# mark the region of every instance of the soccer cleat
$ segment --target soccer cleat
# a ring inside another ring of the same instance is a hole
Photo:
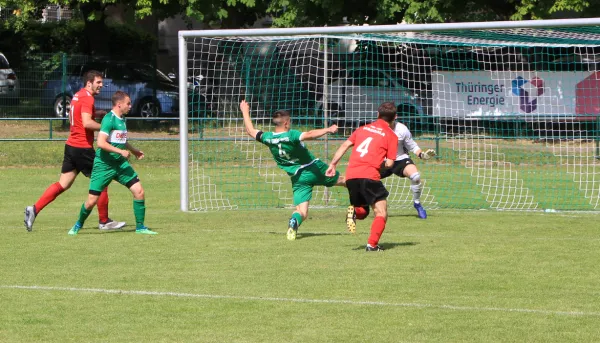
[[[354,206],[350,205],[347,209],[346,221],[347,229],[350,233],[355,234],[356,230],[356,215]]]
[[[100,222],[98,228],[101,230],[106,230],[121,229],[127,223],[123,222],[113,221],[113,220],[109,218],[107,222],[103,223]]]
[[[427,217],[426,211],[420,203],[414,203],[414,207],[417,211],[418,213],[418,217],[421,219],[426,219]]]
[[[369,244],[367,244],[366,249],[367,252],[372,251],[379,251],[383,252],[384,250],[381,246],[377,245],[374,247]]]
[[[290,240],[295,240],[297,236],[297,232],[298,228],[297,220],[295,218],[291,218],[289,222],[289,224],[287,234],[287,239]]]
[[[25,214],[24,223],[27,230],[27,231],[31,232],[32,230],[32,226],[35,220],[36,216],[34,206],[27,206],[25,209]]]
[[[137,234],[155,235],[159,233],[158,232],[152,231],[148,228],[144,226],[140,228],[136,228],[135,233],[136,231],[136,235]]]
[[[78,233],[81,228],[81,227],[78,222],[69,230],[68,235],[69,235],[73,236],[78,234]]]

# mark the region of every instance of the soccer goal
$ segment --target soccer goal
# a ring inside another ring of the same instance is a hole
[[[253,208],[279,208],[293,205],[290,178],[276,166],[268,149],[245,135],[239,104],[242,99],[249,101],[255,128],[272,131],[271,114],[278,109],[288,109],[292,115],[294,128],[304,131],[334,124],[339,126],[338,133],[306,144],[316,157],[328,162],[337,148],[355,128],[375,119],[378,106],[385,101],[394,101],[398,110],[398,120],[406,124],[422,149],[436,149],[437,157],[424,162],[412,155],[424,182],[421,201],[426,208],[521,210],[574,210],[591,211],[600,210],[600,18],[566,20],[268,29],[179,31],[179,63],[181,162],[181,209],[201,211]],[[409,180],[393,176],[383,180],[390,193],[389,206],[398,210],[413,207]],[[345,189],[316,187],[310,206],[341,207],[349,204]]]

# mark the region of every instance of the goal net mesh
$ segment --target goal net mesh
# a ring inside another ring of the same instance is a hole
[[[598,210],[600,199],[599,121],[600,103],[600,27],[518,29],[331,35],[243,37],[187,37],[188,110],[189,178],[189,210],[208,211],[231,209],[292,207],[291,179],[277,167],[268,149],[246,135],[239,106],[241,99],[249,101],[255,129],[272,131],[271,114],[279,109],[290,110],[294,129],[303,131],[338,124],[339,132],[305,144],[314,155],[327,163],[341,144],[357,127],[376,119],[378,106],[385,101],[394,101],[398,110],[398,121],[407,125],[421,149],[436,149],[438,156],[423,162],[410,153],[420,172],[423,183],[421,202],[426,209],[444,208],[518,210]],[[409,180],[394,175],[383,180],[390,193],[388,206],[395,211],[410,211],[414,202]],[[310,206],[344,207],[348,205],[347,189],[315,187]],[[344,172],[347,159],[340,163],[338,170]]]

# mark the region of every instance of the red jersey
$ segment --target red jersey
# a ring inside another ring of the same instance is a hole
[[[69,118],[70,122],[70,134],[66,142],[67,145],[80,148],[93,148],[94,132],[93,130],[84,129],[82,118],[82,114],[83,112],[91,114],[93,119],[95,110],[94,103],[94,98],[86,89],[82,89],[76,93],[71,101]]]
[[[353,179],[364,178],[377,181],[380,180],[380,167],[385,158],[395,160],[397,152],[398,141],[398,137],[390,127],[388,123],[381,119],[379,119],[374,122],[360,127],[352,133],[349,139],[353,144],[353,148],[346,171],[346,179]]]

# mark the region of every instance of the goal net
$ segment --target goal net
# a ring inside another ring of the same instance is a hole
[[[600,69],[600,21],[554,20],[532,22],[484,23],[285,29],[190,31],[180,31],[181,161],[182,210],[210,211],[231,209],[292,207],[291,179],[277,167],[268,149],[246,135],[239,106],[241,99],[249,102],[255,128],[265,131],[274,130],[270,117],[277,109],[288,109],[292,115],[293,128],[304,131],[336,124],[340,127],[338,133],[306,143],[311,153],[327,163],[340,145],[356,127],[376,119],[378,106],[385,101],[395,102],[399,121],[407,125],[421,149],[436,149],[437,157],[424,162],[410,154],[420,172],[423,183],[421,202],[426,209],[445,208],[516,210],[600,210]],[[410,180],[392,175],[382,181],[390,192],[389,207],[396,211],[412,208],[413,202]],[[345,188],[315,187],[310,206],[340,207],[349,205]],[[337,167],[343,174],[346,160]]]

